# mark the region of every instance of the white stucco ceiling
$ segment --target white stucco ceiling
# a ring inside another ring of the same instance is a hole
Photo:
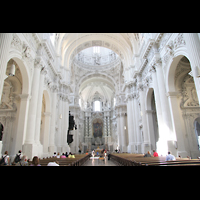
[[[132,57],[136,51],[136,41],[133,33],[126,34],[128,33],[62,33],[59,35],[59,39],[57,47],[57,51],[58,55],[61,55],[61,62],[63,67],[70,71],[71,71],[73,67],[74,57],[80,52],[90,47],[97,46],[107,48],[111,50],[117,54],[121,60],[118,64],[123,63],[123,71],[126,67],[128,68],[132,63]],[[77,88],[80,96],[86,102],[91,99],[97,91],[101,97],[105,100],[111,101],[116,93],[116,80],[119,81],[120,74],[124,73],[120,68],[115,70],[115,68],[113,72],[106,72],[104,66],[104,72],[102,69],[102,73],[104,73],[104,76],[99,76],[101,69],[99,68],[92,71],[88,69],[88,73],[84,74],[84,78],[77,74],[79,78],[78,82],[75,82]],[[80,73],[77,69],[75,73]],[[91,75],[89,74],[94,73]]]
[[[100,95],[101,95],[102,99],[110,101],[113,96],[115,91],[114,86],[111,82],[101,77],[91,77],[93,78],[89,78],[81,84],[79,91],[79,93],[84,101],[92,100],[92,98],[97,91]]]
[[[62,55],[62,65],[68,68],[70,64],[70,59],[74,59],[73,58],[77,53],[86,48],[93,46],[103,46],[112,50],[124,59],[124,62],[128,65],[130,65],[131,57],[135,52],[136,50],[136,42],[133,33],[129,34],[125,33],[61,33],[60,36],[57,48],[58,55]],[[99,45],[96,44],[99,42]]]

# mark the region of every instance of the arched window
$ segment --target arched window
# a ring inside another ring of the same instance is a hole
[[[95,101],[94,104],[94,111],[100,111],[100,101]]]
[[[98,46],[94,46],[93,49],[93,53],[100,53],[100,47]]]
[[[116,98],[114,98],[113,106],[115,107],[116,103]]]

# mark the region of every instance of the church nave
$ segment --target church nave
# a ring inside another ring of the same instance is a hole
[[[83,164],[82,166],[118,166],[120,165],[116,163],[111,160],[110,159],[109,161],[107,156],[104,160],[94,159],[90,159]]]
[[[0,158],[6,150],[12,162],[19,150],[30,159],[34,157],[43,158],[52,157],[55,152],[62,154],[68,152],[75,154],[84,154],[89,153],[98,148],[108,150],[111,154],[117,151],[121,153],[142,154],[155,150],[161,156],[166,156],[169,150],[176,157],[197,159],[200,155],[200,33],[0,33]],[[83,166],[116,166],[112,159],[103,161],[99,160],[90,160]]]

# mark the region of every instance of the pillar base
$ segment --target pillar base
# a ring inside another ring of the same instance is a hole
[[[170,151],[172,155],[174,155],[176,158],[178,156],[177,151],[177,142],[173,140],[169,140],[168,142],[167,140],[168,150],[169,151]]]
[[[157,148],[157,152],[159,156],[163,155],[161,156],[166,156],[168,153],[168,148],[167,141],[166,140],[162,140],[160,139],[156,144]]]
[[[43,145],[39,144],[24,144],[22,148],[22,151],[28,158],[29,159],[33,160],[31,159],[35,156],[38,156],[40,158],[43,152]]]
[[[149,142],[145,143],[145,141],[142,145],[142,151],[141,152],[143,153],[147,153],[149,150],[151,153],[151,144]]]
[[[122,146],[121,152],[127,152],[127,146]]]
[[[52,145],[53,146],[49,146],[48,149],[49,155],[52,156],[55,154],[53,153],[58,151],[57,150],[56,146]]]
[[[185,157],[190,156],[188,152],[186,151],[177,151],[177,156],[179,156],[179,155],[183,158],[187,158]]]
[[[136,153],[135,147],[136,149],[135,144],[132,143],[128,145],[128,152],[131,153]]]

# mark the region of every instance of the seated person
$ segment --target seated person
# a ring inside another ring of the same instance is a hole
[[[64,153],[59,157],[62,158],[66,158],[65,154]]]
[[[158,157],[158,153],[154,150],[153,149],[154,154],[153,152],[153,157]]]
[[[53,157],[56,157],[56,153],[55,151]]]
[[[73,154],[72,153],[71,158],[75,158],[75,155]]]
[[[148,151],[147,154],[144,155],[144,157],[152,157],[150,151]]]
[[[167,157],[166,155],[166,160],[164,161],[169,161],[176,160],[175,156],[171,154],[171,152],[169,150]]]
[[[49,166],[59,166],[59,162],[57,161],[52,161],[54,162],[50,162],[46,165]]]
[[[75,155],[70,152],[68,156],[68,158],[75,158]]]

